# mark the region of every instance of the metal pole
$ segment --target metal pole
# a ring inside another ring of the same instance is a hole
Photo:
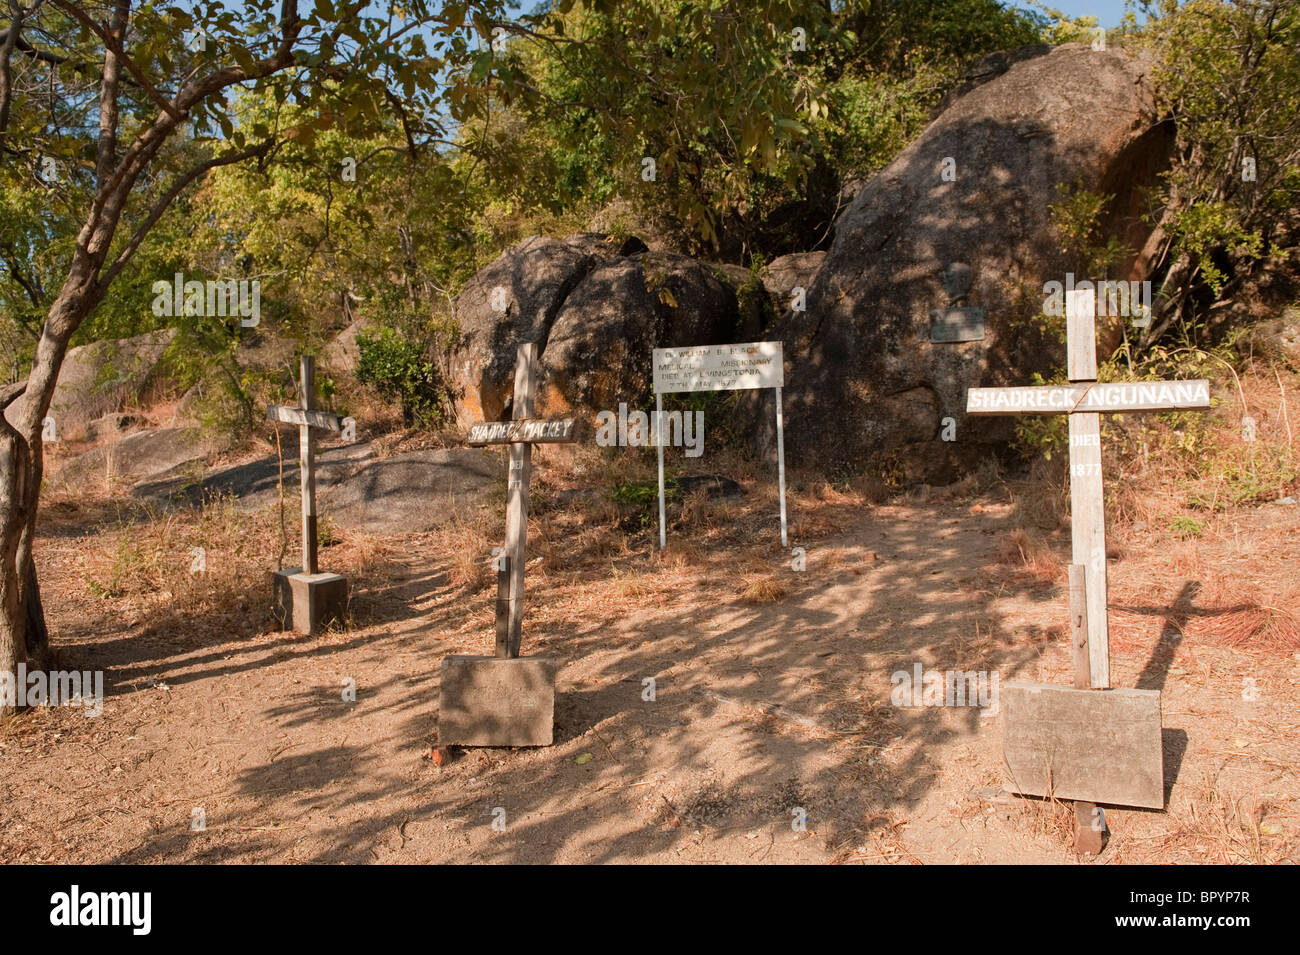
[[[660,528],[660,550],[666,549],[666,541],[665,498],[664,471],[664,455],[662,435],[662,393],[656,393],[656,421],[658,465],[659,522]]]
[[[785,492],[785,473],[783,439],[782,388],[776,387],[776,417],[778,448],[778,462],[780,505],[781,531],[781,542],[783,548],[788,546],[787,518]]]

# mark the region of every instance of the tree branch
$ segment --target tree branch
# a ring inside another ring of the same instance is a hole
[[[26,381],[20,381],[0,388],[0,413],[11,404],[26,391],[27,385]],[[3,420],[3,414],[0,414],[0,420]]]
[[[12,94],[10,65],[12,53],[18,40],[25,12],[16,0],[9,0],[9,8],[11,20],[10,29],[6,31],[0,50],[0,148],[4,148],[4,141],[8,131]]]
[[[208,96],[225,88],[252,79],[259,79],[285,68],[292,62],[294,45],[302,28],[296,0],[282,0],[281,23],[283,34],[280,44],[273,55],[262,59],[249,72],[238,66],[217,70],[200,79],[187,82],[175,97],[174,104],[183,113]],[[149,128],[141,132],[128,149],[116,171],[96,197],[96,215],[109,195],[117,192],[124,181],[133,182],[178,123],[169,115],[160,115]]]
[[[100,132],[96,164],[96,182],[101,185],[112,168],[116,158],[119,108],[120,57],[110,49],[105,52],[99,107],[99,126]],[[113,19],[113,29],[120,34],[124,32],[129,14],[129,0],[118,0]]]
[[[265,155],[275,143],[275,139],[269,139],[242,151],[217,156],[197,165],[178,178],[168,190],[152,206],[144,221],[140,224],[109,267],[97,278],[97,284],[105,289],[109,285],[134,254],[145,237],[181,192],[200,176],[214,168],[242,161],[257,156]]]
[[[67,62],[68,58],[36,47],[24,39],[15,31],[14,38],[14,48],[30,58],[51,65],[60,65]],[[10,30],[0,31],[0,43],[8,43]],[[26,13],[34,12],[34,7]]]
[[[62,0],[51,0],[54,4],[68,13],[76,20],[101,39],[107,49],[119,59],[133,78],[158,107],[178,121],[183,120],[184,116],[148,79],[124,50],[120,34],[115,30],[111,31],[96,23],[73,3]]]

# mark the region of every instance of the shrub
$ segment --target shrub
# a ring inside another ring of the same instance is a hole
[[[358,380],[375,388],[384,399],[400,402],[404,421],[407,426],[431,426],[440,422],[445,415],[448,404],[445,384],[439,371],[434,364],[424,359],[421,347],[401,337],[392,328],[380,328],[375,336],[358,335],[356,339],[359,351],[357,374]]]

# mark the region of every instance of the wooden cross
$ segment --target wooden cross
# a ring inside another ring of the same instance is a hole
[[[977,416],[1012,414],[1069,414],[1069,461],[1071,496],[1072,562],[1082,567],[1086,612],[1087,652],[1084,687],[1103,688],[1110,687],[1106,565],[1100,437],[1100,413],[1171,410],[1202,410],[1210,408],[1209,382],[1205,379],[1107,384],[1096,383],[1095,292],[1086,289],[1071,292],[1067,299],[1067,375],[1070,385],[968,389],[967,415]]]
[[[513,397],[513,421],[475,423],[465,441],[472,446],[509,444],[506,533],[504,553],[498,562],[498,593],[496,607],[496,657],[517,658],[520,651],[532,443],[567,443],[576,440],[575,418],[533,419],[537,356],[536,343],[526,343],[518,346]]]
[[[1070,623],[1074,692],[1110,687],[1106,562],[1100,439],[1100,413],[1209,408],[1210,404],[1208,380],[1100,384],[1096,383],[1095,295],[1087,289],[1071,292],[1067,298],[1067,386],[969,389],[967,414],[1069,414],[1072,556],[1069,572]],[[1091,694],[1073,698],[1037,685],[1012,683],[1006,686],[1007,706],[1004,728],[1004,761],[1017,763],[1029,775],[1013,781],[1018,791],[1041,795],[1053,792],[1055,772],[1068,768],[1053,761],[1070,756],[1075,764],[1061,780],[1090,798],[1075,798],[1075,850],[1097,856],[1105,845],[1104,820],[1092,799],[1150,806],[1162,804],[1158,694],[1147,691],[1107,691],[1117,695],[1102,699]],[[1013,737],[1020,753],[1042,747],[1050,765],[1041,767],[1008,754]],[[1108,736],[1108,751],[1097,753],[1093,739]],[[1026,709],[1013,724],[1013,700],[1017,711],[1025,704],[1042,709]],[[1046,781],[1035,777],[1042,768],[1048,770]],[[1025,723],[1036,724],[1022,732]]]
[[[299,406],[269,405],[267,409],[267,420],[297,425],[299,429],[299,450],[302,520],[302,574],[313,575],[318,573],[317,546],[318,548],[314,456],[314,430],[342,431],[342,420],[338,415],[314,409],[314,357],[304,354],[300,360],[301,381]]]

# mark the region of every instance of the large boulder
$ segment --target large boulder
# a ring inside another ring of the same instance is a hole
[[[333,338],[326,346],[322,355],[322,364],[337,373],[348,375],[355,375],[360,359],[360,349],[356,341],[358,334],[365,334],[370,323],[365,319],[358,319]]]
[[[622,238],[599,232],[583,232],[564,236],[560,241],[581,252],[589,254],[595,259],[602,262],[617,258],[634,255],[648,251],[648,247],[640,238],[633,236]]]
[[[107,487],[119,483],[128,485],[183,466],[192,465],[200,469],[209,447],[196,429],[186,428],[141,429],[86,451],[58,466],[57,458],[49,462],[57,468],[51,480],[51,486],[65,490],[98,486]]]
[[[1173,130],[1158,119],[1144,63],[1130,54],[1071,44],[1018,62],[959,98],[889,165],[866,182],[837,222],[833,244],[808,292],[806,312],[786,311],[780,325],[787,361],[786,440],[791,460],[838,474],[859,473],[874,463],[893,462],[910,480],[935,482],[953,478],[1009,438],[1013,424],[1008,418],[964,419],[965,393],[971,387],[1029,383],[1032,372],[1049,373],[1065,364],[1060,334],[1043,328],[1044,282],[1061,281],[1079,265],[1064,255],[1048,211],[1061,196],[1058,185],[1083,187],[1115,196],[1101,225],[1131,248],[1140,249],[1147,233],[1141,218],[1141,192],[1168,165]],[[984,338],[960,343],[931,342],[931,311],[956,305],[982,308]],[[1135,257],[1107,278],[1142,279],[1140,260]],[[943,441],[944,417],[956,419],[956,442]],[[956,172],[955,182],[944,179],[945,167]]]
[[[408,534],[436,527],[455,517],[461,507],[489,498],[501,475],[501,459],[494,451],[474,448],[429,449],[397,453],[384,453],[372,442],[323,447],[318,451],[316,480],[321,512],[340,527],[382,534]],[[254,509],[274,504],[280,497],[280,480],[283,475],[292,508],[297,506],[296,477],[282,473],[277,456],[271,455],[253,461],[206,471],[185,466],[157,473],[131,487],[132,496],[146,500],[173,503],[197,503],[214,494],[234,497],[240,507]],[[285,454],[293,456],[294,450],[286,447]]]
[[[774,259],[763,268],[761,278],[763,286],[772,303],[775,313],[779,315],[792,307],[794,288],[803,288],[806,294],[811,287],[826,256],[824,250],[784,255]]]
[[[512,247],[480,271],[466,285],[454,302],[451,310],[460,330],[460,339],[447,360],[451,382],[459,395],[455,404],[457,424],[463,428],[476,421],[499,419],[512,394],[516,348],[519,343],[535,342],[544,349],[554,319],[570,291],[599,261],[588,242],[575,245],[536,235]]]
[[[61,441],[86,439],[91,422],[106,415],[124,411],[142,401],[151,385],[156,383],[159,364],[175,333],[174,329],[164,329],[125,339],[99,341],[70,349],[65,356],[56,385],[48,416],[54,419],[56,439]],[[24,395],[7,410],[6,417],[12,422],[17,421],[28,398]]]
[[[1238,349],[1242,354],[1252,354],[1287,365],[1293,369],[1300,370],[1300,307],[1286,307],[1274,316],[1262,320],[1251,326],[1239,342]]]
[[[639,403],[647,401],[652,386],[651,353],[653,348],[716,344],[736,340],[739,319],[736,292],[712,267],[680,254],[650,252],[609,262],[594,269],[569,295],[554,322],[541,357],[542,370],[538,409],[544,414],[585,413],[616,409],[619,402]]]

